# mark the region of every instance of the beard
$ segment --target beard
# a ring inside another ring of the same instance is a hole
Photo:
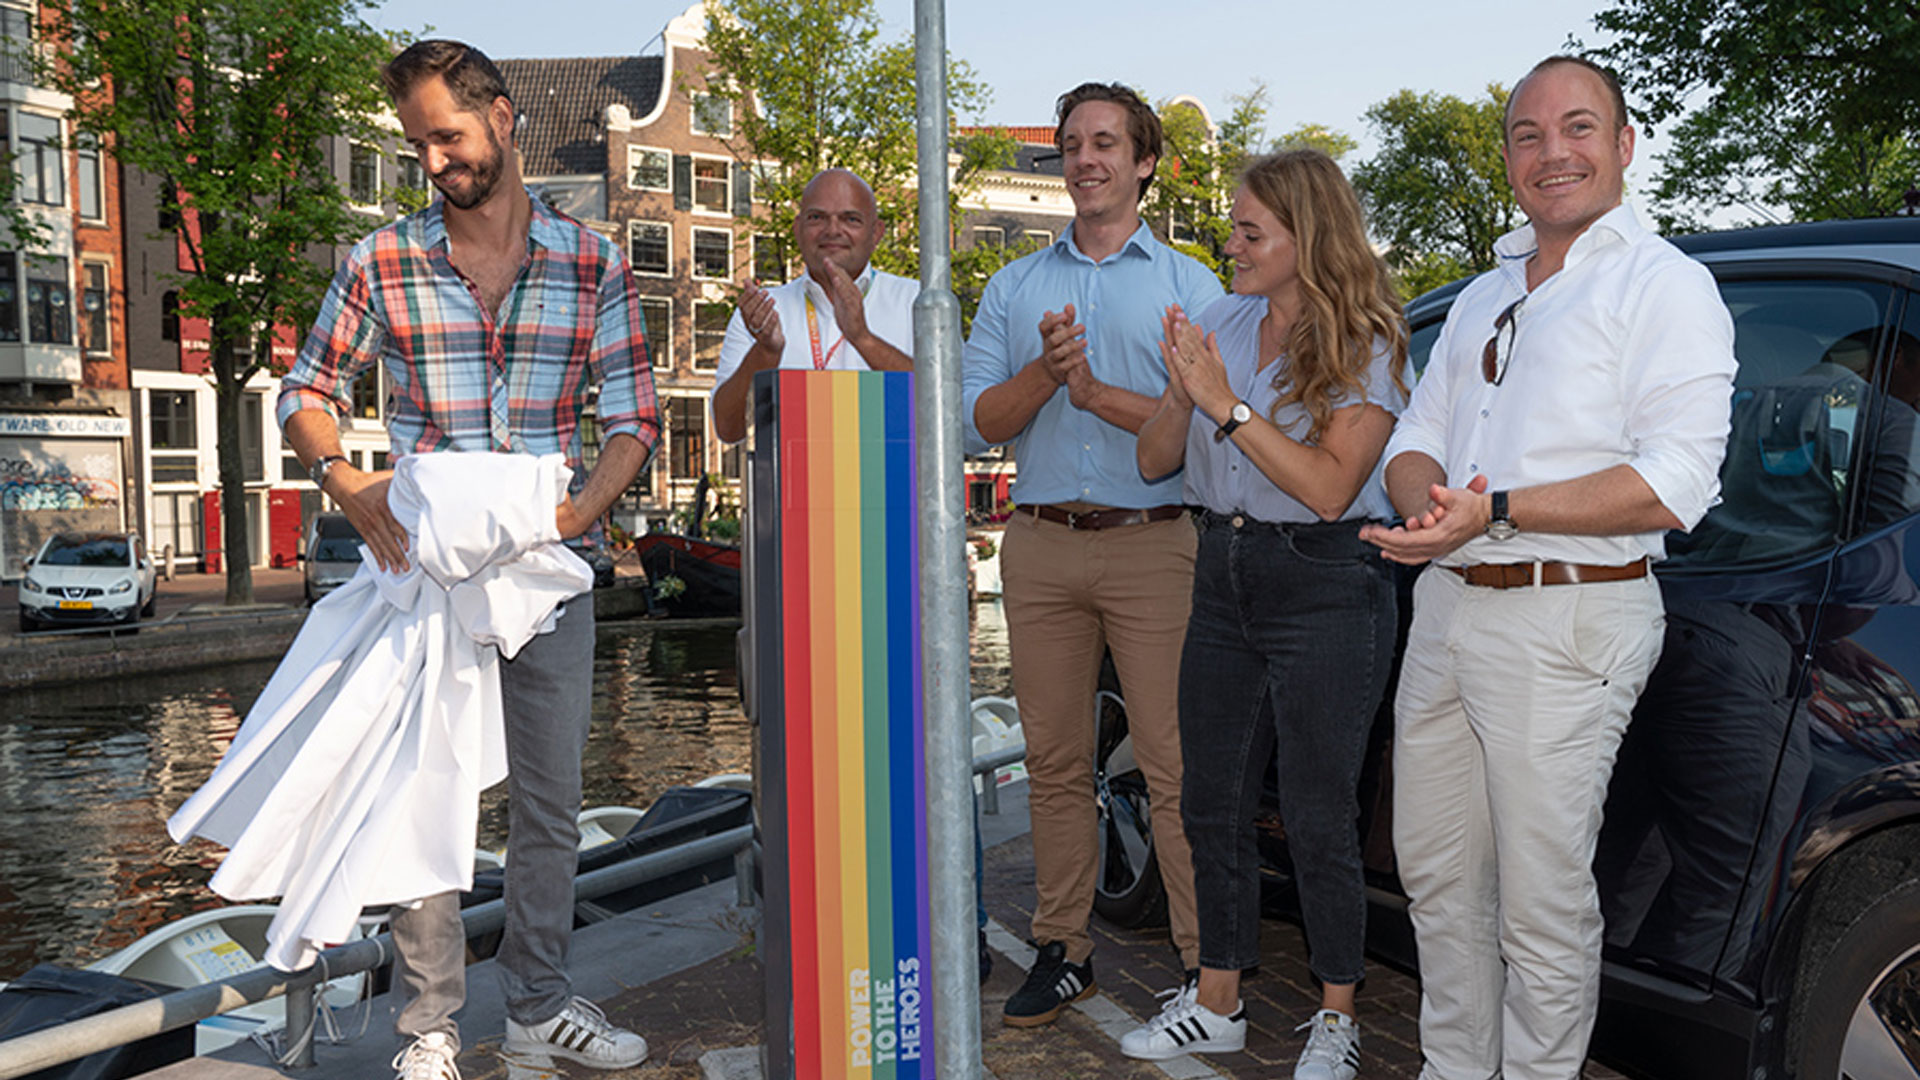
[[[446,167],[432,179],[449,205],[462,210],[471,210],[488,200],[497,185],[504,167],[504,149],[489,125],[486,129],[489,147],[487,156],[476,164]],[[450,187],[441,179],[448,174],[464,171],[470,174],[470,184],[464,193]]]

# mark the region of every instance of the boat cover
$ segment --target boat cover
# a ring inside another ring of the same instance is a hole
[[[231,848],[210,886],[229,900],[283,898],[268,932],[268,964],[289,972],[311,965],[319,948],[347,940],[362,906],[405,903],[471,886],[479,793],[507,773],[498,665],[538,633],[550,631],[563,602],[592,588],[591,568],[559,542],[553,509],[565,495],[571,472],[562,456],[443,452],[404,457],[395,466],[388,504],[411,538],[408,571],[389,574],[368,554],[355,577],[317,603],[209,781],[182,805],[167,824],[176,841],[202,835]]]

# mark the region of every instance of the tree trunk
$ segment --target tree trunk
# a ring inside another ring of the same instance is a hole
[[[230,606],[251,604],[254,600],[251,573],[251,541],[248,522],[248,503],[242,434],[244,383],[230,332],[223,332],[223,321],[216,315],[211,328],[216,394],[216,423],[226,581],[225,603]]]

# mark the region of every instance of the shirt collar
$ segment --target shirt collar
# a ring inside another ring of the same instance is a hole
[[[815,280],[810,271],[804,270],[800,278],[803,284],[803,292],[805,296],[811,298],[816,306],[832,311],[831,299],[821,284]],[[877,275],[875,268],[870,261],[855,281],[863,296],[869,294]]]
[[[1569,251],[1569,261],[1575,261],[1596,246],[1615,241],[1631,244],[1648,235],[1649,231],[1639,218],[1632,203],[1624,201],[1590,224],[1574,242]],[[1532,256],[1538,248],[1533,225],[1529,223],[1500,237],[1494,244],[1495,255],[1503,260],[1523,260]]]
[[[524,189],[532,209],[528,232],[529,242],[548,249],[562,248],[566,236],[563,219],[530,189]],[[418,216],[421,241],[426,248],[442,247],[448,242],[444,216],[445,196],[437,196]]]
[[[1122,255],[1131,252],[1143,255],[1150,260],[1158,259],[1158,249],[1151,231],[1143,218],[1136,230],[1130,235],[1117,254]],[[1083,262],[1094,262],[1072,242],[1074,222],[1069,222],[1053,245],[1055,249]]]

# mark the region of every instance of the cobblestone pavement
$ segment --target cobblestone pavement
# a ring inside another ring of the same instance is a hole
[[[1161,1066],[1131,1061],[1120,1054],[1114,1033],[1159,1010],[1156,993],[1176,984],[1182,973],[1164,930],[1122,931],[1095,919],[1095,971],[1103,997],[1066,1012],[1056,1024],[1036,1029],[1014,1029],[1001,1024],[1001,1007],[1023,980],[1025,971],[1001,951],[982,990],[982,1061],[997,1080],[1164,1080],[1168,1077],[1219,1077],[1234,1080],[1289,1080],[1302,1039],[1293,1028],[1313,1015],[1319,998],[1307,972],[1305,941],[1296,925],[1275,919],[1262,920],[1262,967],[1242,984],[1250,1025],[1246,1052],[1184,1059]],[[761,969],[748,942],[739,951],[667,978],[631,989],[604,1003],[611,1018],[645,1034],[654,1048],[652,1062],[629,1073],[634,1079],[700,1077],[697,1061],[709,1050],[759,1044],[761,1037]],[[1363,1080],[1417,1080],[1420,1062],[1417,1044],[1418,983],[1405,973],[1374,962],[1362,992]],[[1025,935],[1033,905],[1031,839],[1022,835],[987,850],[984,889],[989,915],[1006,933]],[[508,1069],[483,1045],[462,1056],[462,1074],[472,1080],[528,1080],[530,1074]],[[1622,1080],[1613,1070],[1589,1062],[1585,1080]]]

